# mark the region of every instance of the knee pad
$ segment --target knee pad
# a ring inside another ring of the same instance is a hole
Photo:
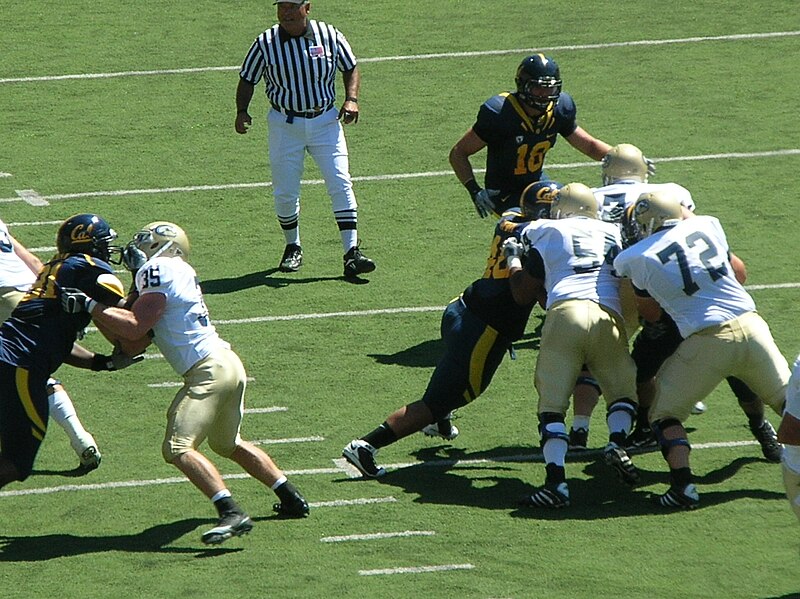
[[[633,420],[635,419],[637,412],[637,403],[629,399],[625,398],[612,402],[607,408],[607,419],[613,412],[622,411],[629,414]]]
[[[587,385],[593,387],[597,391],[598,395],[602,395],[602,391],[597,381],[594,377],[586,376],[579,376],[576,381],[576,385]]]
[[[551,412],[546,412],[539,415],[539,433],[542,447],[548,439],[561,439],[568,443],[569,441],[569,436],[566,431],[565,419],[564,415]]]
[[[651,427],[659,444],[660,449],[663,456],[666,459],[670,449],[676,446],[684,446],[691,450],[691,446],[688,440],[684,438],[680,439],[674,439],[668,440],[664,438],[663,433],[664,429],[674,425],[679,425],[682,423],[677,419],[671,418],[661,420],[651,423]]]

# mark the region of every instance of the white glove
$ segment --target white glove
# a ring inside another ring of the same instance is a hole
[[[495,210],[495,206],[492,197],[498,194],[495,192],[491,192],[485,189],[481,189],[470,196],[471,197],[479,216],[482,218],[486,218],[489,214],[493,214]]]
[[[525,253],[525,249],[522,243],[514,237],[510,237],[502,243],[502,253],[507,259],[512,257],[521,258]]]

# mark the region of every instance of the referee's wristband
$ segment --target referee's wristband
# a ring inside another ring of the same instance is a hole
[[[353,96],[347,96],[345,99],[345,101],[349,101],[354,103],[358,103],[358,98]]]
[[[522,263],[520,258],[516,256],[512,256],[507,259],[507,265],[509,269],[522,269]]]

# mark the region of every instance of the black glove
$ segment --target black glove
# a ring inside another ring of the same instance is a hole
[[[123,369],[142,361],[145,355],[141,354],[134,356],[129,356],[123,352],[119,346],[115,346],[111,355],[95,354],[92,360],[91,371],[114,371]]]
[[[73,314],[84,312],[91,312],[96,302],[78,288],[66,288],[62,287],[60,290],[62,308],[65,312]]]

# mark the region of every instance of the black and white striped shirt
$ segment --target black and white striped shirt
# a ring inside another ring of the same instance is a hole
[[[299,112],[314,111],[329,107],[334,103],[336,70],[348,71],[354,68],[357,62],[351,48],[344,35],[333,26],[322,22],[309,19],[306,33],[298,37],[290,37],[276,24],[257,37],[247,54],[240,73],[240,78],[255,86],[263,76],[266,84],[266,93],[270,103],[282,109]]]

